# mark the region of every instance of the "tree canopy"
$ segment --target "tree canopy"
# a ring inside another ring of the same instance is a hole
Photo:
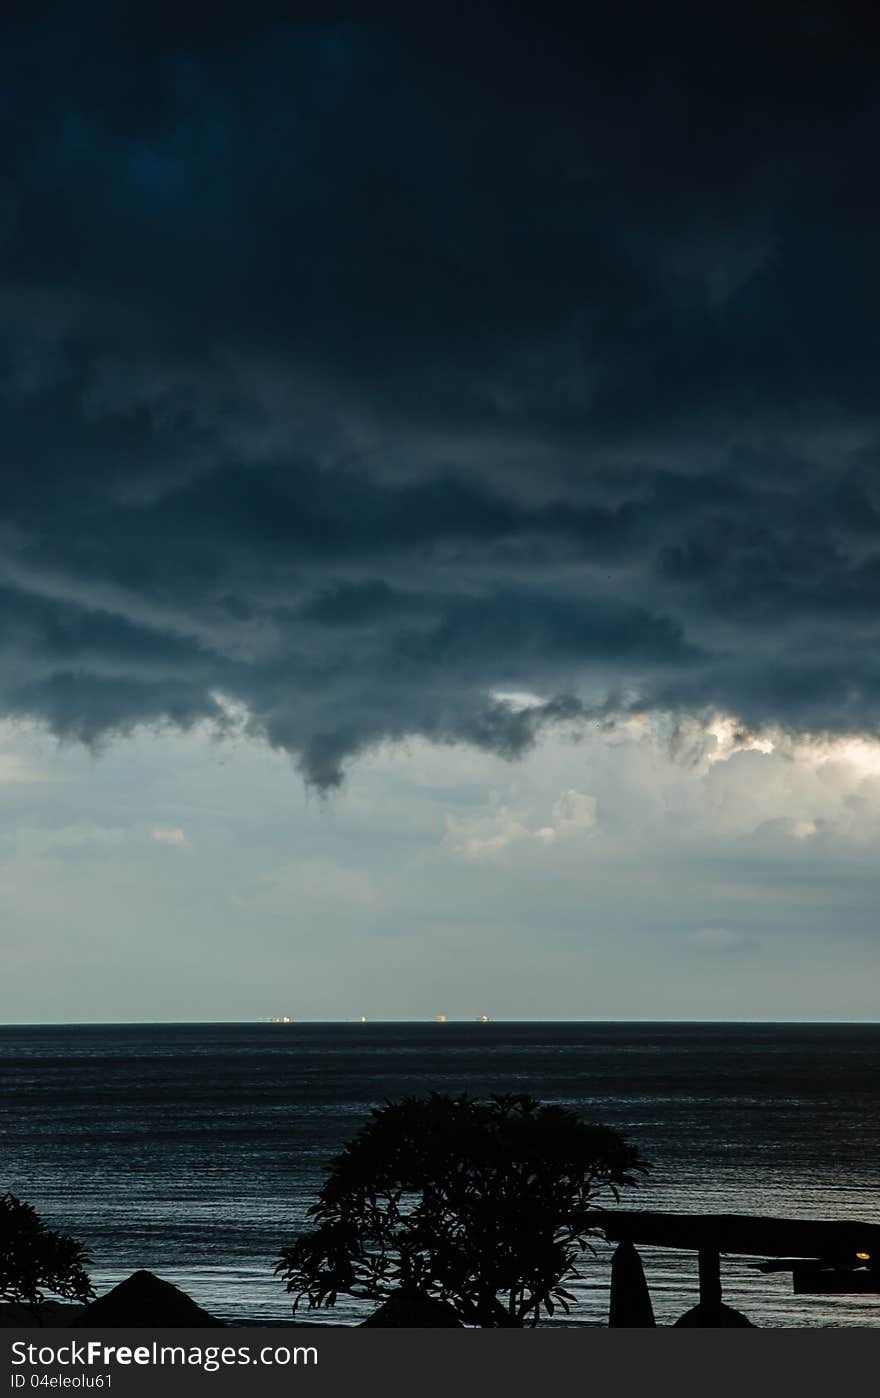
[[[36,1306],[41,1304],[50,1296],[86,1303],[95,1293],[85,1269],[91,1260],[86,1254],[84,1246],[69,1236],[49,1229],[30,1204],[21,1201],[9,1192],[0,1197],[0,1296],[4,1301]]]
[[[562,1283],[578,1278],[577,1263],[591,1247],[593,1201],[608,1192],[615,1198],[649,1168],[635,1147],[611,1127],[583,1122],[574,1112],[524,1096],[493,1096],[486,1100],[434,1093],[425,1098],[407,1098],[377,1110],[333,1162],[317,1203],[309,1211],[317,1226],[282,1252],[278,1266],[297,1307],[305,1299],[310,1308],[335,1305],[339,1293],[380,1301],[398,1289],[449,1303],[465,1324],[495,1327],[533,1325],[559,1307],[568,1312],[573,1296]]]

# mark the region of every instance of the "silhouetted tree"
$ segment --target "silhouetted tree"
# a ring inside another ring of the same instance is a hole
[[[7,1193],[0,1198],[0,1300],[38,1307],[50,1296],[86,1303],[95,1293],[85,1269],[91,1260],[86,1254],[84,1246],[67,1235],[49,1230],[32,1206]]]
[[[449,1303],[464,1323],[486,1327],[534,1325],[558,1305],[567,1312],[573,1295],[561,1284],[579,1276],[576,1263],[591,1246],[591,1204],[604,1191],[615,1196],[649,1168],[635,1147],[613,1128],[582,1122],[573,1112],[523,1096],[492,1096],[487,1102],[435,1093],[424,1099],[408,1098],[373,1112],[370,1120],[334,1160],[317,1204],[308,1211],[319,1225],[283,1252],[276,1268],[295,1297],[294,1311],[305,1297],[310,1308],[335,1305],[338,1294],[381,1300],[396,1290]]]

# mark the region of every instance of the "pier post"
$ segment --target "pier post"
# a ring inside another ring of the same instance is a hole
[[[710,1247],[699,1248],[699,1272],[700,1306],[707,1318],[719,1316],[722,1303],[722,1294],[719,1251]]]

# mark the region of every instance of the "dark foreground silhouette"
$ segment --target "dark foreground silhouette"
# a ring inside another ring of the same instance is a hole
[[[692,1252],[700,1301],[673,1323],[680,1328],[754,1328],[750,1320],[722,1302],[722,1262],[727,1255],[766,1259],[749,1264],[760,1272],[790,1272],[795,1293],[880,1295],[880,1225],[862,1222],[779,1219],[753,1215],[643,1212],[599,1207],[595,1198],[634,1184],[647,1165],[621,1134],[525,1096],[492,1097],[487,1101],[435,1094],[385,1105],[335,1158],[312,1215],[318,1227],[299,1236],[276,1266],[297,1302],[306,1297],[309,1307],[334,1306],[339,1292],[378,1307],[361,1325],[370,1328],[495,1328],[531,1326],[577,1299],[565,1286],[597,1239],[617,1245],[611,1268],[609,1327],[649,1328],[656,1325],[648,1284],[637,1246]],[[142,1269],[96,1300],[78,1307],[60,1305],[47,1295],[88,1303],[93,1295],[83,1243],[48,1229],[31,1206],[8,1194],[0,1197],[0,1318],[0,1325],[176,1328],[225,1326],[177,1287]]]
[[[407,1098],[378,1110],[335,1159],[317,1202],[309,1211],[317,1225],[283,1252],[277,1267],[294,1297],[294,1312],[304,1299],[309,1309],[334,1306],[340,1294],[375,1302],[396,1298],[395,1306],[415,1305],[414,1296],[443,1305],[461,1324],[489,1328],[523,1328],[559,1311],[567,1313],[576,1298],[568,1288],[593,1248],[597,1197],[614,1198],[650,1167],[621,1133],[603,1125],[583,1122],[574,1112],[523,1095],[476,1098],[433,1093],[425,1098]]]
[[[225,1323],[207,1312],[179,1288],[145,1270],[139,1270],[107,1293],[82,1309],[69,1323],[75,1327],[98,1329],[136,1327],[173,1328],[222,1327]]]
[[[9,1193],[0,1196],[0,1301],[32,1309],[36,1314],[45,1306],[49,1295],[85,1304],[94,1294],[86,1269],[91,1261],[83,1244],[68,1235],[49,1229],[31,1205]]]
[[[462,1328],[462,1323],[451,1306],[418,1293],[407,1293],[401,1289],[391,1294],[374,1313],[361,1323],[361,1328]]]
[[[740,1312],[722,1303],[718,1303],[713,1308],[699,1304],[685,1313],[674,1323],[675,1327],[696,1328],[755,1328],[753,1324]]]
[[[651,1300],[641,1259],[631,1242],[622,1242],[616,1250],[612,1263],[611,1291],[609,1317],[609,1327],[648,1328],[656,1324]]]

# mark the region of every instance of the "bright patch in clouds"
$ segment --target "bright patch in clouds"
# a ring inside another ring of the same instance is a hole
[[[488,815],[461,819],[447,817],[446,842],[455,854],[467,859],[480,859],[500,854],[514,845],[533,842],[545,846],[587,835],[595,829],[597,804],[595,797],[571,788],[564,792],[553,804],[549,821],[535,827],[526,815],[500,803],[496,792],[490,797],[491,811]]]
[[[547,701],[539,695],[524,691],[496,691],[491,692],[490,698],[515,712],[520,712],[528,710],[541,708]]]
[[[729,717],[717,717],[707,727],[707,734],[715,740],[716,747],[705,754],[709,763],[728,760],[737,751],[758,751],[769,755],[774,749],[775,743],[767,737],[742,732],[741,726]]]
[[[156,843],[182,849],[190,849],[190,843],[183,829],[178,827],[156,826],[151,831],[151,839]]]
[[[860,775],[866,777],[880,776],[880,743],[866,738],[846,738],[821,742],[803,741],[797,744],[796,749],[798,756],[818,767],[830,764],[844,764],[854,769]]]

